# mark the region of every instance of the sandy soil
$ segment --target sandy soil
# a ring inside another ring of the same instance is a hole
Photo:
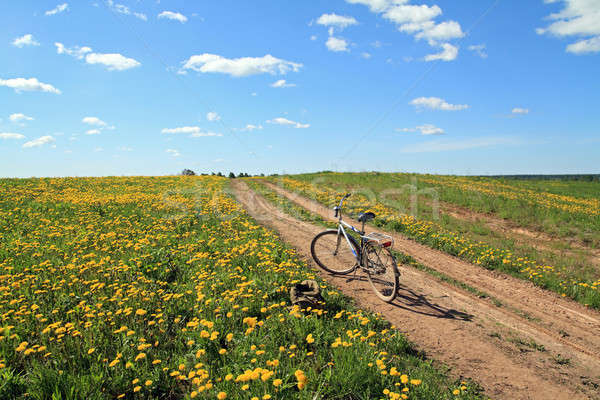
[[[492,295],[503,303],[501,307],[413,268],[401,266],[401,289],[397,300],[392,304],[383,303],[373,293],[364,276],[332,276],[319,269],[312,262],[309,250],[311,239],[324,228],[297,219],[282,212],[252,190],[241,180],[233,180],[232,185],[235,196],[249,213],[260,222],[277,231],[284,240],[296,247],[307,262],[319,270],[323,277],[357,300],[361,306],[380,313],[392,323],[429,356],[449,366],[455,376],[472,378],[483,386],[489,397],[504,399],[561,399],[600,398],[600,314],[520,280],[491,272],[394,234],[396,250],[409,254],[423,264]],[[333,213],[319,204],[271,184],[279,194],[328,219],[333,218]]]

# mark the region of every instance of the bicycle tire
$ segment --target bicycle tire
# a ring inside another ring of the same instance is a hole
[[[343,234],[340,238],[340,245],[338,250],[343,250],[337,254],[333,254],[333,249],[338,239],[338,231],[333,229],[324,231],[315,236],[311,243],[311,255],[317,264],[326,271],[335,274],[346,274],[353,271],[357,266],[356,257],[350,252]],[[352,236],[348,236],[356,254],[360,255],[359,247],[355,240]],[[329,251],[332,251],[331,260],[325,260],[325,257]],[[352,262],[352,266],[340,268],[335,266],[347,265]],[[322,253],[324,249],[325,254]]]
[[[389,303],[393,301],[397,295],[399,283],[399,271],[394,257],[389,248],[385,248],[368,242],[363,249],[363,265],[366,270],[368,279],[372,288],[378,297],[382,300]]]

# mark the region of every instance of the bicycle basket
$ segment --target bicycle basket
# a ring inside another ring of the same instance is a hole
[[[392,237],[391,236],[376,232],[374,232],[365,236],[365,239],[369,242],[377,245],[383,247],[393,247],[394,241]]]

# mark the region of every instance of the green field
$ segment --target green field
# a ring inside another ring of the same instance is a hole
[[[477,388],[448,378],[447,371],[423,358],[405,338],[380,317],[354,307],[353,302],[319,279],[326,300],[322,309],[302,310],[290,306],[288,291],[293,284],[316,275],[272,232],[256,224],[224,190],[228,179],[215,177],[166,177],[158,178],[89,178],[0,180],[0,228],[3,234],[0,243],[0,399],[169,399],[214,398],[283,399],[344,398],[348,399],[395,398],[422,399],[480,398]]]

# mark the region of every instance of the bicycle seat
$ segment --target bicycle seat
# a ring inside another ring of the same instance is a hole
[[[376,216],[374,213],[370,212],[365,212],[367,213],[362,213],[358,215],[357,220],[360,222],[366,222],[370,220],[375,218]]]

